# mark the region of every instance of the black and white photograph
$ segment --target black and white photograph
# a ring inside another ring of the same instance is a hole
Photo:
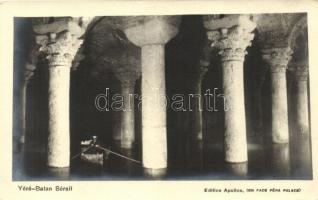
[[[317,121],[318,94],[315,90],[318,84],[316,64],[318,66],[318,29],[315,18],[318,14],[313,11],[318,5],[314,0],[286,1],[271,1],[268,5],[256,0],[225,1],[217,0],[195,2],[191,0],[159,1],[133,1],[77,2],[16,2],[0,4],[0,84],[2,95],[0,102],[1,125],[0,138],[0,199],[14,199],[24,197],[28,199],[83,199],[87,198],[132,199],[277,199],[284,198],[294,200],[317,199],[317,153],[318,148]]]
[[[310,106],[309,101],[307,13],[276,13],[272,14],[235,14],[139,16],[57,17],[14,18],[14,127],[13,180],[32,180],[58,178],[69,180],[92,179],[96,180],[155,179],[179,180],[190,179],[196,180],[235,179],[312,179],[310,140]]]

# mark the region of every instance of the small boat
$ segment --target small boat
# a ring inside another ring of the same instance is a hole
[[[80,141],[82,142],[80,143],[81,147],[80,159],[85,162],[91,163],[91,164],[103,166],[104,165],[104,161],[107,160],[110,153],[110,152],[105,151],[100,149],[101,148],[96,148],[100,145],[98,145],[97,136],[92,136],[92,139]]]
[[[127,157],[104,147],[100,146],[96,136],[92,136],[92,139],[86,140],[81,141],[80,146],[81,144],[81,152],[78,154],[72,157],[72,159],[74,159],[79,156],[82,161],[96,165],[101,166],[103,166],[105,161],[107,160],[110,154],[116,155],[117,156],[131,161],[140,164],[141,162],[137,160]]]

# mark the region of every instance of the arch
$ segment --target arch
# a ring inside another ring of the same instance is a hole
[[[288,45],[291,49],[295,49],[294,48],[296,41],[297,38],[303,29],[307,28],[307,15],[305,15],[301,17],[295,24],[291,30],[291,31],[288,38]]]

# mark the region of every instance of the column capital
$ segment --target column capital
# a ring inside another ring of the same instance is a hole
[[[180,17],[176,16],[141,16],[137,17],[127,17],[123,19],[123,24],[122,28],[126,35],[129,40],[136,45],[141,47],[146,45],[161,44],[161,45],[166,43],[178,33],[178,27],[180,23]]]
[[[83,41],[84,40],[80,39],[85,32],[92,18],[82,17],[58,17],[56,18],[41,18],[33,20],[33,31],[37,34],[35,38],[37,44],[41,46],[39,51],[47,55],[46,59],[47,58],[50,66],[72,66],[72,62],[77,52]]]
[[[272,73],[282,72],[286,72],[287,67],[292,55],[293,51],[288,47],[282,47],[284,48],[278,47],[279,48],[273,47],[275,48],[270,48],[261,50],[262,54],[262,57],[264,60],[269,66]]]
[[[46,58],[48,59],[50,67],[61,66],[66,66],[71,67],[72,62],[75,56],[83,41],[82,39],[78,39],[77,36],[68,31],[60,33],[52,33],[48,36],[36,36],[36,41],[37,39],[38,44],[42,44],[39,50],[47,55]]]
[[[217,49],[221,57],[222,61],[243,60],[245,56],[246,52],[246,48],[251,45],[251,41],[252,41],[255,35],[251,32],[255,29],[256,25],[250,18],[249,16],[245,15],[232,15],[222,18],[218,18],[218,19],[206,17],[204,19],[204,25],[208,30],[207,35],[209,40],[212,41],[211,47]]]
[[[139,56],[137,56],[127,51],[128,52],[124,52],[118,56],[114,57],[106,56],[102,57],[101,62],[102,60],[101,64],[105,67],[103,68],[109,68],[114,74],[116,78],[120,81],[121,85],[129,86],[130,85],[134,84],[136,80],[140,77],[141,73],[141,64]]]
[[[120,81],[121,85],[126,86],[134,85],[136,80],[140,77],[141,73],[140,68],[140,64],[139,66],[123,65],[117,65],[113,67],[113,71],[117,79]]]
[[[210,64],[210,62],[204,59],[200,59],[198,65],[194,65],[186,74],[187,78],[189,78],[187,83],[187,85],[188,83],[191,88],[192,86],[196,88],[199,83],[200,85],[202,81],[209,68]]]
[[[299,66],[295,68],[295,76],[296,80],[301,81],[306,81],[308,80],[309,72],[308,65],[302,65],[304,66]]]
[[[114,72],[115,75],[123,86],[130,86],[134,85],[136,80],[139,78],[141,73],[136,71],[127,71],[119,70]]]

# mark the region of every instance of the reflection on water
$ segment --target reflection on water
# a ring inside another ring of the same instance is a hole
[[[288,178],[290,175],[290,159],[289,144],[273,144],[272,147],[272,161],[273,166],[272,167],[273,171],[273,175],[278,178]]]
[[[50,168],[46,167],[46,158],[44,150],[39,150],[35,148],[23,147],[19,150],[14,150],[13,171],[13,180],[150,180],[154,179],[173,180],[214,180],[251,179],[255,180],[274,179],[312,179],[312,175],[310,145],[309,138],[303,138],[295,140],[288,144],[267,144],[263,143],[255,144],[249,144],[248,151],[249,161],[242,163],[228,163],[224,162],[224,154],[222,145],[213,145],[208,143],[194,142],[186,144],[183,151],[176,151],[178,153],[170,157],[174,161],[169,161],[167,170],[157,169],[158,170],[144,169],[140,163],[133,162],[119,157],[115,155],[110,154],[103,166],[95,165],[77,159],[71,160],[71,168]],[[122,149],[114,147],[113,150],[133,159],[141,160],[141,152],[137,150],[132,150]]]
[[[52,177],[56,179],[57,180],[69,180],[70,178],[70,168],[66,167],[62,168],[58,168],[48,167],[48,173],[49,177]]]
[[[145,177],[151,179],[155,179],[159,180],[164,179],[164,178],[167,174],[167,169],[155,169],[145,168],[143,169],[144,175]]]
[[[311,179],[312,175],[312,170],[311,166],[312,162],[311,157],[311,145],[309,135],[297,135],[297,133],[294,137],[296,142],[291,143],[292,148],[290,148],[291,156],[291,163],[292,161],[291,168],[292,176],[293,176],[298,179]]]
[[[246,178],[246,177],[248,173],[248,163],[246,162],[242,162],[244,163],[226,163],[225,168],[226,166],[227,171],[231,176],[239,178]]]

